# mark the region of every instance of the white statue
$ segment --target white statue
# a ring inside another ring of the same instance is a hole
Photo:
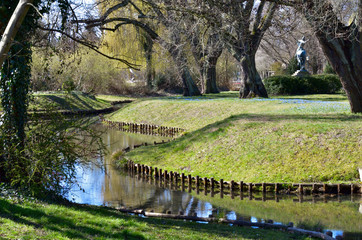
[[[306,59],[306,52],[304,48],[304,46],[306,42],[304,35],[303,38],[299,40],[298,41],[298,48],[296,52],[296,55],[299,67],[300,67],[300,71],[306,71],[305,67]]]

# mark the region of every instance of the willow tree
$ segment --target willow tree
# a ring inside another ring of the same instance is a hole
[[[362,111],[362,46],[362,0],[342,0],[338,1],[326,0],[267,0],[276,3],[291,6],[302,13],[314,31],[317,38],[329,62],[340,78],[343,87],[346,93],[353,113],[361,113]],[[350,12],[345,12],[347,8]]]
[[[122,26],[121,28],[115,28],[115,24],[109,22],[108,26],[102,26],[100,30],[104,30],[102,40],[102,44],[108,51],[114,55],[119,55],[123,56],[139,66],[145,66],[145,75],[148,89],[152,89],[153,85],[154,72],[153,59],[154,42],[148,33],[138,26],[130,24]],[[109,15],[109,18],[113,18],[126,17],[130,18],[135,15],[138,15],[138,11],[133,7],[128,5],[113,12]],[[120,1],[114,0],[111,1],[100,1],[97,4],[100,11],[101,15],[106,14],[110,4],[111,5],[116,6]],[[152,22],[147,19],[143,19],[152,29],[156,29]],[[135,3],[143,11],[147,10],[141,5],[143,4],[135,1]]]
[[[151,1],[141,1],[147,4],[152,11],[152,13],[145,13],[138,3],[130,0],[124,0],[122,1],[116,1],[117,3],[108,8],[98,19],[85,19],[77,21],[77,23],[85,23],[88,28],[95,27],[99,27],[104,30],[111,31],[117,31],[118,29],[127,25],[131,25],[139,28],[146,32],[153,41],[156,42],[166,49],[177,66],[178,71],[183,83],[184,89],[183,96],[196,96],[201,94],[192,77],[192,75],[188,65],[187,55],[183,47],[184,44],[181,33],[177,20],[178,16],[176,11],[164,11],[163,6],[168,5],[168,1],[163,2]],[[139,14],[115,16],[116,13],[127,7],[134,8]],[[159,35],[153,25],[143,19],[151,19],[162,25],[164,30],[162,36]]]

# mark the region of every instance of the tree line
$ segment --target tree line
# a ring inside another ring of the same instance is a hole
[[[290,42],[281,37],[298,29],[300,25],[294,24],[296,20],[293,16],[302,16],[309,29],[313,33],[331,66],[338,75],[348,98],[353,113],[362,113],[362,53],[361,49],[362,13],[362,0],[328,0],[210,0],[206,1],[198,0],[187,1],[179,0],[96,0],[95,5],[99,11],[95,14],[94,7],[88,12],[81,9],[80,4],[66,0],[22,0],[18,1],[5,0],[0,3],[0,31],[1,35],[0,52],[1,79],[0,83],[3,112],[1,141],[2,151],[0,162],[0,176],[12,177],[4,172],[4,167],[15,161],[20,170],[28,167],[14,158],[22,154],[25,145],[28,102],[30,86],[32,46],[37,43],[55,48],[62,42],[68,42],[74,46],[82,46],[112,60],[116,60],[128,68],[139,69],[142,64],[146,65],[147,86],[152,86],[154,77],[154,48],[162,49],[167,57],[173,61],[176,72],[182,83],[184,96],[196,96],[205,93],[218,93],[216,80],[216,65],[223,52],[228,52],[243,71],[239,98],[269,97],[257,69],[255,57],[260,48],[273,53],[273,57],[278,58],[284,46],[290,46]],[[134,45],[135,41],[130,42],[128,36],[136,35],[137,45],[142,49],[144,61],[136,61],[130,56],[125,56],[126,50]],[[193,63],[200,75],[201,91],[197,85],[191,68]],[[101,45],[106,41],[115,43],[123,38],[123,42],[112,50]],[[117,37],[112,40],[112,32],[118,33]]]

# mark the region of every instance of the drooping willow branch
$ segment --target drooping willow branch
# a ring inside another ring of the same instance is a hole
[[[136,70],[140,70],[140,65],[134,64],[124,59],[110,56],[100,51],[97,46],[85,41],[78,39],[63,31],[58,29],[49,28],[45,28],[40,26],[38,28],[41,30],[46,31],[50,31],[59,33],[82,45],[87,47],[92,50],[105,57],[112,60],[116,60],[123,63],[124,64],[128,67]]]

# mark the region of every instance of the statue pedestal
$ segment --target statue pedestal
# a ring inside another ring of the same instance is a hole
[[[305,77],[311,75],[307,70],[303,69],[304,70],[298,70],[291,76],[301,77]]]

